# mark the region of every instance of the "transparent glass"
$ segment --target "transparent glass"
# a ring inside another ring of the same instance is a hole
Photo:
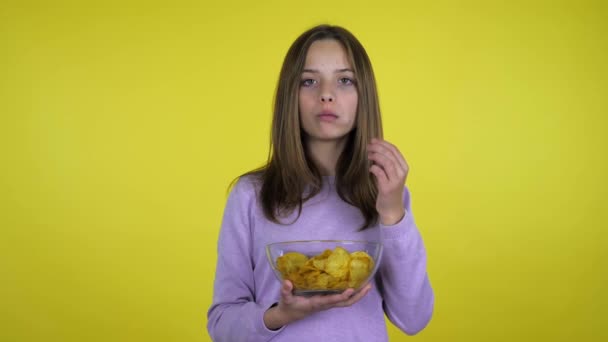
[[[351,253],[357,251],[363,251],[370,255],[374,262],[374,266],[368,277],[354,290],[358,291],[373,279],[379,267],[381,259],[383,248],[382,244],[377,242],[342,240],[308,240],[304,241],[292,241],[272,243],[266,246],[266,252],[268,260],[277,278],[283,282],[283,277],[276,264],[277,258],[289,252],[298,252],[310,257],[323,253],[326,249],[333,250],[339,246]],[[323,295],[340,293],[347,289],[315,289],[295,288],[293,294],[302,296]]]

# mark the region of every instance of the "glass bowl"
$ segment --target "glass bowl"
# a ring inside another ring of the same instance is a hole
[[[375,275],[380,264],[383,248],[382,244],[377,242],[342,240],[307,240],[303,241],[291,241],[272,243],[266,246],[267,259],[276,276],[281,282],[285,279],[289,279],[294,286],[293,294],[302,296],[323,295],[340,293],[348,288],[352,288],[357,291],[367,284]],[[360,252],[366,252],[366,256]],[[276,261],[281,257],[282,261]]]

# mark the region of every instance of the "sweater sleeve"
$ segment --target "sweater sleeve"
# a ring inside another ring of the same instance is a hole
[[[278,333],[281,329],[274,331],[268,329],[263,322],[263,315],[268,308],[255,302],[251,231],[253,208],[255,201],[255,191],[251,183],[241,178],[231,191],[225,208],[218,242],[217,261],[214,287],[213,302],[207,314],[208,318],[207,328],[212,340],[217,342],[226,341],[234,342],[243,341],[268,341]]]
[[[427,325],[431,318],[434,306],[434,294],[427,273],[427,262],[426,251],[420,233],[417,228],[411,211],[410,194],[406,186],[404,193],[404,205],[407,213],[402,220],[394,225],[388,226],[380,224],[381,238],[384,248],[380,269],[379,288],[382,293],[384,310],[390,321],[403,331],[409,335],[413,335],[419,332]]]

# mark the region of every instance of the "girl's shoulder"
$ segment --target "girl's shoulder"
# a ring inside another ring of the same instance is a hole
[[[236,196],[240,198],[256,198],[261,188],[262,184],[262,173],[247,173],[236,178],[230,185],[230,196]]]

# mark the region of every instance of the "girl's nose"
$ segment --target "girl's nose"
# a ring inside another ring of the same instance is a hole
[[[333,102],[334,100],[334,99],[333,95],[329,94],[322,94],[321,97],[321,102]]]
[[[324,102],[333,102],[334,100],[334,96],[330,91],[326,90],[321,94],[321,101]]]

